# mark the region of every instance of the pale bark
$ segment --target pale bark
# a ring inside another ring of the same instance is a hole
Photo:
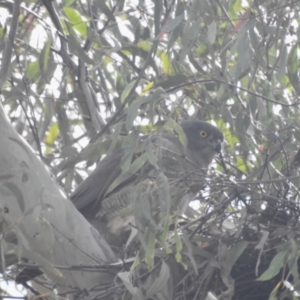
[[[1,249],[5,254],[16,254],[20,258],[26,258],[33,262],[43,266],[43,270],[56,284],[60,291],[65,291],[75,288],[88,290],[95,285],[111,281],[110,277],[103,273],[84,272],[52,269],[51,265],[69,266],[80,265],[98,265],[112,261],[113,253],[106,241],[101,238],[99,234],[76,209],[63,193],[42,162],[23,139],[16,132],[8,120],[1,105],[0,113],[0,205],[3,236]],[[18,239],[14,242],[9,238],[13,232]],[[2,268],[5,263],[2,259]],[[10,259],[15,255],[9,255]]]

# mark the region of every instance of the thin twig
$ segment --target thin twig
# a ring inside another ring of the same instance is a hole
[[[7,79],[11,62],[11,59],[13,51],[13,47],[16,33],[18,26],[18,21],[20,13],[20,5],[21,1],[19,0],[15,0],[14,2],[12,16],[9,34],[8,33],[8,37],[6,40],[2,58],[0,73],[0,91],[2,91],[3,86]]]

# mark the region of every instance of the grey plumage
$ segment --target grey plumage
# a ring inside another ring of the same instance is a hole
[[[154,226],[159,211],[163,211],[162,216],[180,210],[184,206],[183,202],[190,201],[203,184],[203,178],[216,153],[220,151],[223,135],[219,129],[203,121],[182,121],[181,126],[187,138],[187,145],[186,150],[175,134],[171,133],[150,136],[144,140],[144,151],[134,154],[132,161],[132,168],[123,174],[121,162],[125,152],[124,149],[118,150],[107,156],[102,160],[88,178],[81,183],[71,196],[71,200],[82,213],[98,230],[104,226],[112,233],[119,234],[127,228],[129,222],[134,222],[133,211],[137,223],[147,227],[152,222]],[[133,168],[135,172],[131,173]]]

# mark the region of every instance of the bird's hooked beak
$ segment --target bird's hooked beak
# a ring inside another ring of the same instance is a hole
[[[223,140],[219,139],[213,143],[213,149],[217,152],[215,153],[220,153],[221,149],[222,141]]]

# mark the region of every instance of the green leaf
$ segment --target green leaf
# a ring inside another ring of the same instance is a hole
[[[238,80],[249,67],[252,60],[252,58],[253,50],[252,50],[248,35],[239,38],[242,40],[239,40],[237,45],[238,57],[237,61],[234,68],[233,67],[235,79]]]
[[[196,275],[198,275],[198,267],[197,263],[195,259],[195,253],[193,253],[193,248],[192,244],[185,231],[183,231],[182,235],[182,239],[184,243],[183,253],[188,257]],[[202,250],[201,248],[200,251]]]
[[[31,82],[35,80],[40,71],[39,65],[39,61],[37,59],[36,61],[30,62],[26,70],[25,77],[27,80],[31,81]]]
[[[174,72],[172,68],[171,62],[167,53],[163,51],[161,55],[161,57],[163,68],[163,72],[166,74],[170,74],[174,73]]]
[[[70,6],[76,1],[78,0],[64,0],[63,2],[63,6]]]
[[[136,148],[137,140],[138,142],[139,132],[136,130],[134,130],[127,136],[123,142],[122,147],[124,150],[124,154],[121,160],[121,165],[122,173],[128,171],[132,162],[133,155]]]
[[[263,124],[267,125],[268,116],[267,113],[266,105],[261,98],[257,97],[256,100],[258,112],[258,115],[260,120]]]
[[[287,64],[288,72],[288,76],[291,84],[298,95],[300,95],[300,87],[298,75],[298,69],[299,65],[298,58],[298,44],[296,43],[292,48],[288,56],[288,66]]]
[[[181,52],[180,55],[180,60],[183,60],[190,50],[194,43],[194,42],[199,34],[200,29],[200,25],[199,21],[198,21],[188,28],[188,29],[184,34],[182,39],[182,43],[183,47]]]
[[[45,44],[41,52],[41,54],[39,58],[39,66],[41,71],[42,77],[43,75],[44,80],[48,82],[51,78],[47,78],[49,77],[47,72],[49,65],[50,52],[51,44],[51,40],[49,39]]]
[[[147,58],[148,52],[151,48],[152,43],[151,43],[148,41],[141,41],[138,43],[136,48],[140,49],[140,51],[142,50],[145,52],[137,54],[138,55],[142,57]],[[132,45],[132,47],[135,47],[135,45]]]
[[[217,29],[217,24],[214,20],[210,25],[208,25],[207,37],[209,44],[213,44],[214,43],[216,39]]]
[[[181,150],[183,150],[182,155],[184,155],[187,148],[187,138],[181,126],[172,119],[168,119],[164,126],[167,130],[174,130],[178,136],[179,140],[182,144],[185,147]]]
[[[146,253],[145,258],[146,264],[147,262],[148,267],[153,268],[154,264],[154,260],[155,242],[156,240],[154,234],[151,232],[150,231],[148,236],[147,234],[148,239]]]
[[[129,84],[127,84],[121,95],[121,103],[123,103],[126,98],[127,98],[130,93],[132,89],[135,84],[136,80],[131,81]]]
[[[94,2],[105,15],[108,19],[114,21],[116,20],[114,15],[110,9],[105,1],[99,1],[99,0]]]
[[[64,11],[69,21],[73,26],[74,29],[78,32],[79,32],[82,38],[87,38],[87,32],[86,21],[84,20],[83,19],[80,13],[74,9],[70,7],[64,7]]]
[[[5,33],[5,29],[4,28],[0,28],[0,39],[2,39],[4,37]]]
[[[143,97],[140,98],[132,103],[131,104],[128,109],[127,113],[126,126],[127,130],[130,130],[133,125],[133,123],[138,114],[138,111],[140,107],[141,106],[156,100],[159,99],[162,94],[166,94],[165,93],[164,89],[160,88],[155,89],[150,95]]]
[[[202,56],[206,53],[207,49],[207,45],[203,44],[202,44],[198,46],[196,50],[196,52],[197,56],[201,57]]]
[[[167,21],[167,22],[162,28],[160,33],[167,33],[173,30],[178,26],[180,25],[183,20],[184,16],[184,14],[183,14],[179,16],[178,16],[173,19],[169,21]]]
[[[146,93],[151,91],[154,86],[154,81],[151,81],[147,84],[146,85],[143,89],[143,93]]]
[[[298,70],[298,53],[297,55],[298,49],[298,44],[295,44],[292,48],[288,56],[288,70],[289,74],[296,74]]]
[[[137,226],[138,234],[142,246],[145,252],[149,254],[151,258],[151,262],[153,259],[153,251],[150,249],[148,244],[151,239],[153,234],[161,230],[161,228],[157,222],[153,217],[153,207],[152,203],[153,197],[152,198],[153,188],[153,184],[151,184],[151,181],[145,180],[138,184],[133,188],[133,192],[131,194],[131,198],[135,220]],[[151,253],[149,253],[149,249]]]
[[[174,237],[176,248],[176,252],[175,257],[177,262],[182,262],[182,257],[180,252],[182,251],[183,247],[182,242],[179,236],[177,231],[175,231]]]
[[[59,130],[58,123],[56,122],[54,123],[53,123],[49,130],[47,135],[45,139],[45,142],[49,145],[55,144],[54,143],[56,139],[59,134]],[[49,153],[51,151],[51,147],[47,146],[46,151],[46,153]]]
[[[265,281],[270,279],[277,275],[283,267],[286,262],[288,254],[289,254],[289,249],[285,249],[287,250],[283,250],[276,254],[274,258],[272,260],[269,267],[257,280],[261,281]]]
[[[267,64],[264,59],[264,57],[261,51],[261,45],[259,41],[258,40],[257,33],[255,32],[255,28],[251,28],[249,31],[249,33],[250,39],[252,43],[252,47],[254,50],[254,55],[257,60],[263,69],[264,68],[265,68]]]
[[[238,17],[238,13],[240,13],[243,9],[242,4],[242,0],[236,0],[232,2],[230,2],[230,11],[231,17],[232,15],[235,19],[236,18]]]
[[[129,169],[125,172],[119,175],[115,180],[110,186],[106,192],[106,194],[108,194],[112,191],[118,186],[122,183],[129,179],[137,173],[143,166],[147,161],[147,154],[145,153],[143,154],[134,160],[135,161],[131,164]]]
[[[166,252],[168,254],[169,254],[173,253],[172,248],[169,247],[171,246],[167,241],[169,233],[170,222],[170,218],[169,217],[167,222],[168,223],[166,223],[162,233],[159,236],[159,241],[162,247]]]
[[[169,52],[172,47],[181,34],[183,30],[184,24],[184,19],[173,31],[170,39],[169,40],[168,46],[167,48],[167,52]],[[176,8],[175,17],[182,15],[184,15],[185,11],[185,5],[182,1],[178,1],[177,4]]]
[[[281,81],[283,78],[286,72],[286,70],[288,58],[287,46],[284,44],[282,48],[282,50],[279,55],[278,67],[277,76],[278,81]]]
[[[134,298],[133,299],[139,300],[143,300],[144,298],[142,292],[139,288],[133,286],[131,279],[130,272],[119,272],[117,275],[122,281],[126,288]]]
[[[239,138],[244,138],[245,136],[244,119],[244,114],[243,112],[239,112],[236,118],[235,126],[237,134]]]
[[[160,209],[161,217],[160,222],[163,228],[168,222],[169,216],[172,202],[170,189],[168,180],[166,176],[161,172],[160,171],[157,177],[157,180],[159,184],[157,192],[160,203]]]
[[[168,281],[170,277],[170,269],[168,265],[162,260],[162,263],[160,272],[158,276],[151,287],[147,290],[147,294],[146,299],[150,298],[154,296],[164,288],[168,283]]]
[[[276,285],[272,291],[268,299],[269,300],[278,300],[277,295],[278,290],[281,285],[280,283]],[[298,300],[298,297],[297,298]]]
[[[239,156],[237,156],[236,159],[236,167],[243,173],[247,173],[247,164],[246,166],[244,159]]]
[[[111,135],[111,139],[110,137],[111,143],[107,151],[107,154],[111,153],[112,151],[116,149],[116,146],[118,146],[120,142],[120,135],[123,125],[122,123],[119,123],[113,126],[113,133]]]
[[[269,232],[265,230],[262,230],[262,232],[261,237],[259,242],[256,246],[255,249],[262,249],[267,241],[269,236]]]
[[[90,64],[94,64],[94,62],[87,54],[82,48],[76,37],[71,34],[67,36],[68,43],[70,52],[74,54],[84,61],[85,63]]]

